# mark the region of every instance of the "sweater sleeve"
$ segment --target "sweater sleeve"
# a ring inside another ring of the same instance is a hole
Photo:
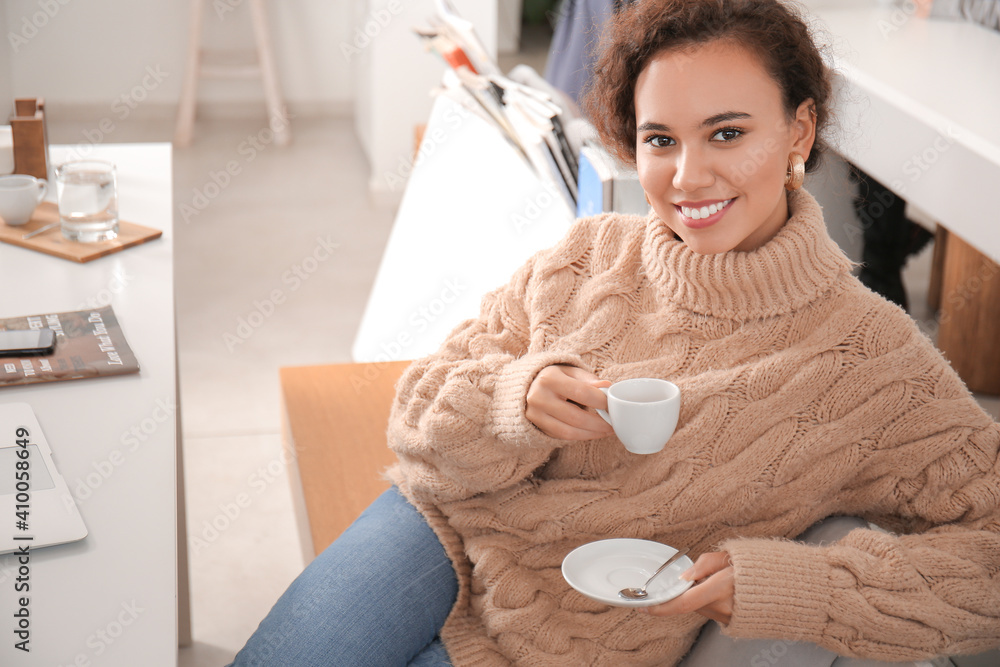
[[[484,297],[479,317],[456,327],[436,354],[414,362],[400,379],[389,422],[388,441],[401,463],[392,474],[397,481],[403,480],[411,493],[441,502],[468,498],[475,494],[509,487],[529,477],[565,442],[547,436],[525,417],[526,397],[529,386],[542,368],[559,363],[591,370],[577,353],[547,350],[538,328],[549,325],[556,310],[565,305],[552,296],[569,297],[579,276],[569,265],[586,249],[585,226],[578,223],[561,245],[535,256],[516,273],[508,285]],[[550,283],[542,295],[541,283]]]
[[[786,540],[740,538],[726,541],[719,548],[729,552],[735,571],[735,602],[732,620],[725,633],[735,637],[780,638],[811,641],[842,655],[892,661],[925,659],[940,655],[982,652],[1000,645],[1000,426],[984,413],[929,341],[911,339],[910,344],[926,350],[925,358],[937,358],[905,382],[922,384],[940,398],[912,402],[899,418],[881,431],[879,467],[864,472],[870,494],[869,519],[891,518],[902,534],[858,528],[831,546],[812,546]]]

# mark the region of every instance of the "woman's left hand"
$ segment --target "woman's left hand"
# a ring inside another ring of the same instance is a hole
[[[701,555],[690,569],[683,573],[685,579],[691,579],[697,583],[681,595],[665,603],[643,609],[653,616],[670,616],[685,613],[696,612],[725,625],[730,622],[734,605],[734,570],[727,552],[712,552]]]

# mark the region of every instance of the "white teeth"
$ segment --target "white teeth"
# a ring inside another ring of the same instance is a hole
[[[729,199],[707,206],[692,209],[692,208],[682,206],[681,210],[684,216],[697,220],[709,217],[709,216],[713,215],[726,206],[733,200]]]

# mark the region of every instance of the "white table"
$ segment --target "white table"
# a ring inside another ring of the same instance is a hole
[[[420,148],[424,155],[413,168],[351,353],[355,362],[378,362],[419,358],[436,351],[448,333],[465,319],[477,316],[484,294],[507,283],[515,271],[534,253],[555,244],[564,236],[576,214],[561,196],[548,188],[496,128],[444,95],[437,97]]]
[[[139,374],[0,388],[0,402],[28,402],[34,410],[70,490],[80,497],[78,504],[90,534],[83,541],[32,551],[30,566],[31,653],[14,650],[13,613],[18,595],[14,590],[15,564],[11,556],[0,556],[0,665],[37,666],[89,665],[135,667],[176,666],[178,645],[176,360],[173,291],[171,149],[169,144],[95,145],[87,157],[106,159],[118,164],[121,218],[164,230],[160,239],[83,264],[0,243],[0,317],[76,310],[111,303],[140,367]],[[51,147],[52,162],[59,163],[67,153],[66,147]],[[92,474],[118,460],[106,478]]]
[[[863,9],[822,9],[817,15],[832,39],[832,65],[838,74],[837,123],[841,132],[836,148],[846,158],[879,180],[895,193],[919,207],[995,261],[1000,261],[1000,248],[995,197],[1000,181],[1000,79],[995,68],[1000,57],[1000,33],[969,22],[915,18],[907,10]]]

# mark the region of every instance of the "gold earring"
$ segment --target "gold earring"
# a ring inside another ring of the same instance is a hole
[[[797,190],[802,186],[805,175],[805,161],[801,154],[797,153],[791,153],[789,157],[789,165],[784,184],[786,190],[791,191]]]

